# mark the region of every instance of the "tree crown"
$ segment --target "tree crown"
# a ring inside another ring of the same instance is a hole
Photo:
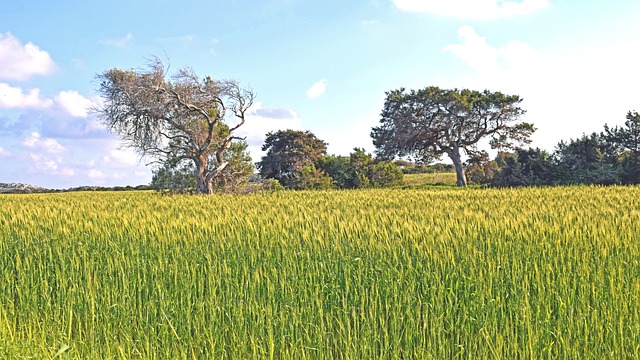
[[[531,124],[518,122],[525,111],[518,106],[522,100],[518,95],[507,95],[500,92],[448,89],[431,86],[423,89],[406,91],[404,88],[387,92],[379,126],[373,128],[371,134],[378,155],[387,158],[412,155],[418,160],[427,161],[437,159],[443,154],[448,154],[462,150],[470,154],[476,153],[478,141],[489,137],[491,148],[508,148],[514,143],[526,143],[535,129]]]

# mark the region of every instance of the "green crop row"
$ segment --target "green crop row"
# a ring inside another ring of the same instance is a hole
[[[454,189],[450,188],[260,193],[246,196],[162,196],[152,192],[76,193],[0,196],[0,358],[292,358],[366,359],[375,358],[465,359],[562,358],[588,359],[640,358],[640,187],[563,187],[518,189]]]

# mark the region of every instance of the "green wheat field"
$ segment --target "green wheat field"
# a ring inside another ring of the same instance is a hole
[[[495,189],[437,187],[418,189],[386,189],[347,191],[286,191],[239,196],[165,196],[152,192],[89,192],[0,196],[0,358],[70,359],[112,358],[121,359],[243,359],[260,358],[293,359],[617,359],[640,358],[640,187],[578,187]]]

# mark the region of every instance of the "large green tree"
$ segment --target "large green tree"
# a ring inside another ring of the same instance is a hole
[[[316,168],[316,163],[326,155],[327,144],[308,131],[288,130],[269,132],[262,147],[262,151],[266,151],[266,155],[256,164],[262,178],[272,178],[277,180],[286,188],[305,188],[309,184],[315,184],[310,187],[318,187],[318,183],[323,184],[327,182],[322,179],[313,180],[312,178],[321,178],[326,176],[322,171]]]
[[[97,76],[100,84],[98,90],[104,101],[95,111],[110,131],[119,135],[126,146],[135,149],[141,157],[150,159],[150,163],[163,165],[170,161],[176,163],[184,160],[192,163],[195,170],[197,193],[210,194],[230,161],[224,156],[234,142],[241,139],[234,134],[245,123],[247,112],[254,100],[254,92],[243,88],[234,80],[215,80],[210,77],[199,78],[192,69],[181,69],[170,77],[161,61],[153,58],[145,69],[137,70],[110,69]]]
[[[525,111],[518,106],[523,99],[515,95],[506,95],[500,92],[447,89],[432,86],[419,90],[408,91],[401,89],[387,92],[379,126],[372,129],[371,135],[378,157],[391,158],[398,156],[413,156],[417,161],[428,162],[438,159],[445,154],[451,159],[455,167],[458,186],[465,186],[467,182],[463,162],[463,153],[472,156],[478,152],[478,143],[484,139],[488,139],[491,148],[508,148],[517,143],[528,143],[530,135],[535,131],[533,125],[520,121]]]

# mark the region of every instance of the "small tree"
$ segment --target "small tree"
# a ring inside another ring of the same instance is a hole
[[[354,147],[354,151],[348,157],[342,156],[326,156],[320,163],[320,167],[332,178],[335,185],[339,188],[345,189],[394,186],[403,185],[403,172],[396,164],[390,161],[380,161],[373,158],[371,154],[366,153],[364,149]]]
[[[150,185],[151,189],[158,191],[165,191],[182,193],[189,191],[194,191],[197,184],[197,180],[194,174],[193,165],[187,162],[182,161],[177,164],[168,162],[154,170],[152,180]]]
[[[396,165],[390,161],[381,161],[371,165],[369,171],[369,176],[370,182],[373,187],[381,187],[400,186],[404,184],[404,175],[401,169]]]
[[[552,177],[554,173],[550,156],[547,152],[538,148],[534,149],[525,149],[517,148],[514,153],[501,152],[496,156],[495,163],[498,168],[490,182],[491,185],[501,187],[535,186],[548,185],[553,181]]]
[[[268,152],[257,165],[261,176],[266,179],[272,178],[278,180],[285,188],[302,188],[304,184],[308,184],[312,183],[308,177],[312,174],[319,176],[325,176],[322,172],[315,168],[316,163],[326,154],[326,143],[318,138],[312,133],[308,131],[305,132],[293,130],[280,130],[275,132],[269,132],[266,137],[262,150]],[[313,166],[313,169],[308,168],[304,179],[302,178],[304,166]]]
[[[224,160],[229,163],[221,173],[214,180],[212,184],[212,190],[225,193],[235,193],[243,189],[247,184],[251,175],[253,174],[253,164],[250,156],[247,150],[248,144],[244,141],[233,142],[224,155]],[[178,162],[172,161],[168,161],[161,167],[155,170],[150,187],[155,190],[177,192],[181,193],[195,191],[197,184],[196,172],[193,162],[182,160]]]
[[[458,185],[463,186],[467,184],[461,152],[471,155],[477,153],[477,144],[483,139],[489,139],[491,148],[509,148],[515,143],[528,143],[530,135],[536,130],[531,124],[518,121],[525,112],[517,105],[522,101],[520,97],[486,90],[482,92],[467,90],[448,90],[435,87],[428,87],[418,91],[412,90],[408,92],[403,89],[387,92],[379,126],[372,129],[371,135],[378,155],[384,158],[393,158],[397,156],[411,156],[422,162],[429,162],[440,158],[444,153],[451,159],[455,167]]]
[[[335,186],[341,189],[351,188],[351,179],[352,173],[350,165],[350,158],[346,156],[326,155],[320,162],[319,167],[332,179]]]
[[[250,177],[254,171],[254,167],[251,156],[248,151],[248,145],[246,141],[238,141],[232,143],[228,150],[224,153],[224,159],[229,165],[213,181],[213,188],[218,191],[225,193],[235,193],[241,191],[248,184]]]
[[[488,153],[484,152],[480,152],[469,158],[466,162],[466,167],[465,172],[467,177],[472,183],[485,185],[490,183],[494,176],[494,173],[497,167],[496,162],[489,159]]]
[[[312,189],[317,190],[328,189],[335,188],[332,179],[328,176],[321,170],[316,168],[314,164],[308,164],[303,166],[301,173],[298,175],[296,183],[294,187],[296,189]]]
[[[184,160],[193,164],[197,181],[196,192],[206,194],[211,194],[215,183],[229,164],[225,154],[235,140],[241,140],[234,134],[246,122],[246,114],[256,97],[251,90],[244,89],[234,80],[215,80],[210,77],[199,78],[192,69],[181,69],[168,80],[164,65],[157,59],[153,59],[144,70],[128,70],[112,69],[96,76],[100,82],[99,91],[104,101],[102,105],[95,109],[103,123],[113,132],[121,137],[125,146],[135,149],[141,157],[150,158],[151,162],[163,165],[168,161],[178,163]]]

